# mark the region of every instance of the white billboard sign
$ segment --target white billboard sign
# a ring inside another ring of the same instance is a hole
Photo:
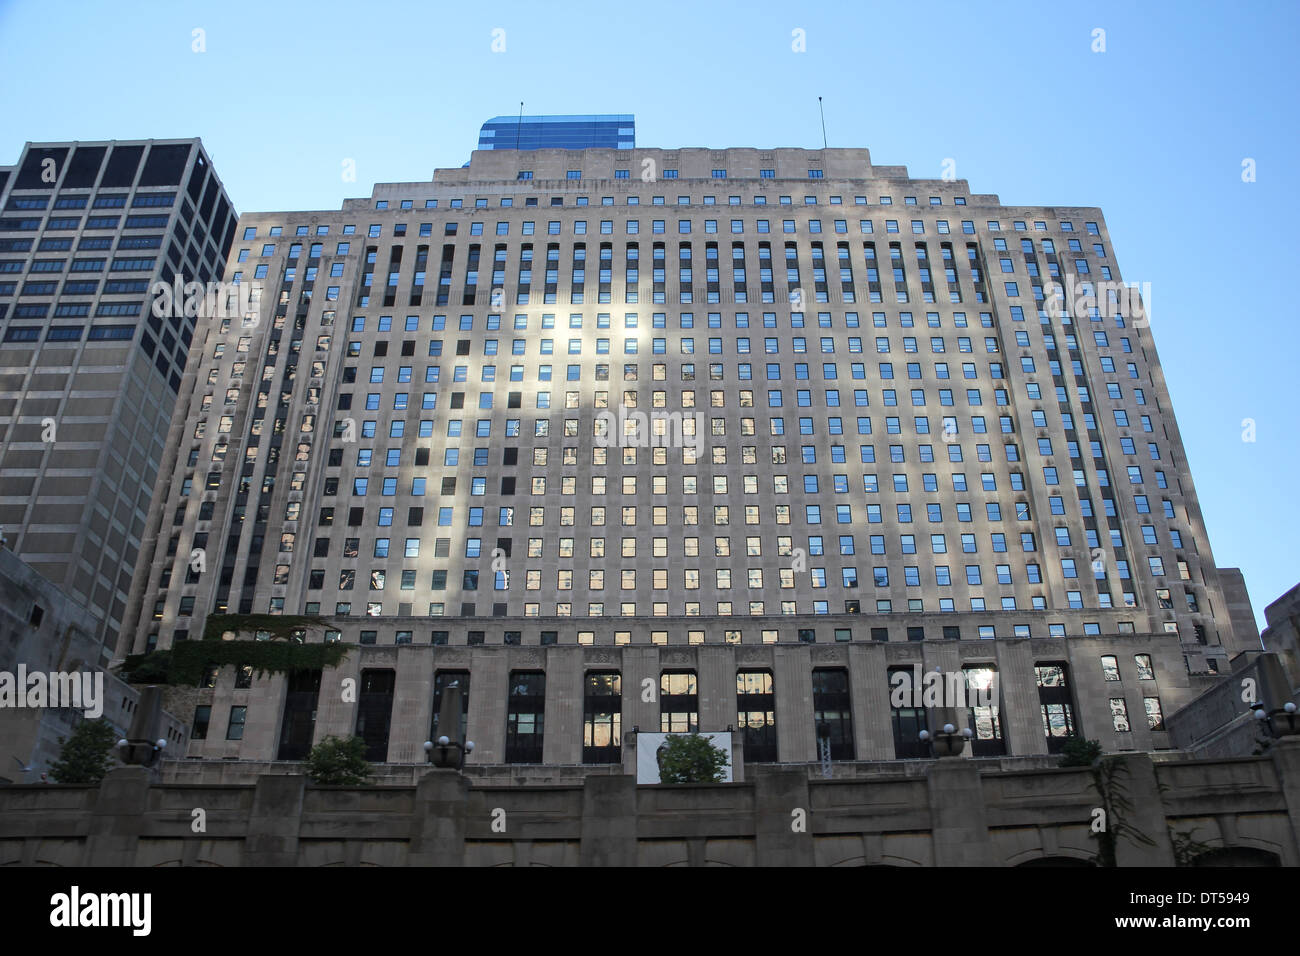
[[[638,732],[636,736],[637,764],[637,784],[660,784],[659,752],[669,736],[687,736],[682,734],[672,735],[661,732]],[[723,782],[732,782],[731,749],[731,732],[704,732],[699,735],[705,737],[714,746],[722,749],[727,755],[727,761],[724,771]]]

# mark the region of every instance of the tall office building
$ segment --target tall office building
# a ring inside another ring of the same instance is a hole
[[[635,117],[630,114],[594,114],[589,115],[511,116],[496,116],[485,122],[479,132],[478,150],[588,149],[594,148],[631,149],[635,147]]]
[[[477,151],[466,169],[437,170],[431,182],[383,184],[337,211],[245,213],[227,266],[240,280],[266,284],[258,319],[201,326],[178,397],[177,426],[150,520],[157,544],[133,590],[123,654],[198,638],[209,614],[299,615],[293,639],[352,645],[338,668],[257,676],[246,666],[217,668],[203,680],[190,757],[299,760],[323,734],[361,734],[373,761],[422,761],[445,686],[460,682],[475,764],[628,765],[622,731],[735,730],[738,763],[814,760],[820,724],[836,761],[923,757],[927,708],[890,706],[891,678],[914,667],[960,673],[973,688],[1000,679],[996,702],[967,712],[975,756],[1048,754],[1077,732],[1112,750],[1168,748],[1162,715],[1187,702],[1238,647],[1151,335],[1124,288],[1100,209],[1008,206],[960,181],[912,179],[902,167],[874,166],[866,149]],[[228,640],[264,626],[224,619]],[[188,573],[195,548],[205,553],[207,572]],[[343,679],[357,679],[358,698],[338,693]]]
[[[106,663],[115,648],[157,476],[174,468],[162,458],[194,328],[195,317],[152,315],[152,283],[221,279],[237,216],[198,139],[26,144],[16,166],[0,169],[0,450],[0,519],[9,549],[94,616]]]

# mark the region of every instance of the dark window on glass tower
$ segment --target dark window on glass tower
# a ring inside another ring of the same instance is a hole
[[[743,737],[744,749],[745,762],[777,762],[777,733],[775,723],[775,700],[772,673],[765,670],[738,671],[736,680],[738,728]]]
[[[111,187],[128,187],[134,184],[137,170],[144,152],[144,146],[114,145],[108,164],[100,183],[100,188]]]
[[[852,712],[847,671],[839,668],[816,668],[812,674],[814,719],[814,735],[823,722],[830,731],[831,759],[836,760],[855,760],[855,747],[852,725]]]
[[[1035,674],[1040,703],[1040,711],[1049,753],[1060,753],[1068,737],[1077,733],[1068,677],[1068,665],[1064,662],[1048,662],[1035,665]]]
[[[907,706],[900,708],[893,707],[891,699],[891,721],[896,759],[926,757],[931,756],[929,744],[919,738],[920,731],[926,729],[926,714],[923,708]],[[914,684],[912,667],[895,667],[888,670],[890,698],[900,691],[904,701],[909,703],[913,701]]]
[[[692,671],[661,672],[660,689],[661,732],[682,734],[696,732],[698,728],[698,690],[696,673]]]
[[[621,675],[617,672],[593,672],[585,674],[584,687],[583,761],[588,764],[605,763],[617,763],[621,761]]]
[[[54,170],[56,175],[63,173],[69,151],[67,147],[40,148],[34,147],[28,150],[26,158],[15,178],[14,187],[18,189],[54,189],[53,183],[46,181],[47,170]],[[136,152],[135,158],[138,163],[140,153]],[[128,148],[118,147],[119,152]],[[133,148],[142,152],[143,147]],[[132,164],[132,174],[135,168]]]
[[[544,706],[545,694],[545,674],[541,672],[528,672],[512,671],[510,678],[507,719],[505,763],[541,763],[543,754]]]

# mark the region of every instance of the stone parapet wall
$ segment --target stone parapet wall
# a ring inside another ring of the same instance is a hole
[[[253,785],[156,783],[140,768],[116,769],[98,786],[0,786],[0,865],[243,865],[888,865],[905,866],[1087,864],[1098,851],[1091,825],[1100,802],[1091,768],[998,769],[995,762],[949,759],[851,778],[821,780],[806,767],[754,768],[744,783],[638,787],[632,777],[611,773],[543,786],[510,785],[450,772],[411,767],[412,783],[366,787],[315,787],[300,775],[265,773]],[[1115,852],[1120,866],[1171,866],[1200,854],[1203,861],[1300,865],[1300,741],[1281,740],[1263,757],[1214,760],[1155,760],[1143,753],[1117,756],[1127,800],[1123,823],[1150,841],[1119,839]]]

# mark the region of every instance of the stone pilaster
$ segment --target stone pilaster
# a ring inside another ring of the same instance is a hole
[[[298,834],[302,816],[306,785],[306,777],[298,775],[264,775],[257,779],[246,835],[242,866],[293,866],[298,864]]]
[[[764,770],[753,775],[755,826],[755,865],[812,866],[815,862],[812,833],[814,825],[808,776],[804,769],[794,770]]]
[[[417,786],[415,805],[413,812],[407,864],[414,866],[457,866],[464,864],[466,827],[466,810],[469,792],[468,780],[456,770],[435,770],[428,771]]]
[[[580,856],[582,866],[635,866],[637,862],[637,796],[635,776],[594,775],[586,778],[584,783]]]
[[[983,791],[979,773],[971,762],[957,758],[947,758],[934,761],[927,775],[927,788],[931,817],[935,866],[987,866],[993,864],[992,846],[989,835]]]
[[[139,840],[144,824],[144,814],[148,805],[151,776],[149,769],[137,766],[127,766],[110,771],[100,783],[98,795],[90,815],[84,862],[88,866],[131,866],[135,864]]]

